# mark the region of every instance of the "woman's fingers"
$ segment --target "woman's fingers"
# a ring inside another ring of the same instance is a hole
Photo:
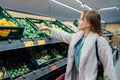
[[[41,30],[45,30],[46,28],[46,26],[39,26],[40,31]]]
[[[39,26],[39,29],[42,30],[51,30],[46,26]]]

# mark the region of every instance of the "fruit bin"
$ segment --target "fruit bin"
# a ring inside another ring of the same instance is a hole
[[[27,51],[31,56],[33,60],[36,65],[36,69],[43,67],[54,62],[64,58],[66,54],[62,55],[61,51],[57,49],[56,48],[56,47],[51,46],[53,45],[48,46],[50,45],[44,46],[46,45],[38,47],[32,48],[28,48],[26,49]]]
[[[37,46],[33,48],[31,47],[32,48],[28,48],[27,47],[26,52],[28,52],[28,55],[29,53],[32,58],[36,67],[36,69],[43,67],[47,65],[55,62],[66,57],[67,53],[67,47],[65,48],[66,45],[65,44],[51,44],[53,45],[49,45],[45,46],[47,45],[42,46],[38,46],[37,48]],[[63,45],[63,48],[57,48],[58,45],[60,45],[62,47]]]
[[[33,18],[25,18],[27,19],[34,23],[39,27],[39,25],[45,26],[52,27],[46,20]],[[39,28],[38,27],[38,29],[39,29]]]
[[[69,28],[64,24],[60,21],[56,19],[56,21],[55,22],[59,25],[67,32],[71,33],[75,33],[75,31],[73,31],[73,30]]]
[[[2,79],[3,80],[9,79],[9,77],[7,73],[6,68],[4,66],[2,61],[0,59],[0,80]]]
[[[102,31],[103,33],[109,41],[112,41],[113,37],[113,33],[112,33],[104,28],[102,28]]]
[[[68,48],[67,44],[63,43],[58,43],[60,44],[55,44],[51,45],[49,49],[50,50],[50,54],[51,53],[55,56],[57,60],[62,59],[67,57],[68,49]],[[59,47],[58,48],[58,46],[59,46]]]
[[[21,38],[23,33],[24,29],[23,27],[16,27],[4,26],[0,26],[0,40],[11,39],[16,39]]]
[[[60,29],[61,30],[71,33],[74,33],[74,31],[69,28],[61,22],[59,20],[53,21],[45,20],[32,18],[26,18],[37,25],[38,27],[43,26],[51,27]],[[44,32],[47,33],[49,36],[50,34],[50,32],[46,31]]]
[[[34,70],[35,70],[45,66],[55,61],[56,61],[55,57],[53,57],[53,56],[49,54],[49,55],[44,51],[46,50],[41,50],[43,51],[41,52],[46,54],[42,54],[39,52],[38,51],[38,50],[34,48],[27,48],[28,53],[28,55],[29,53],[32,58],[32,64],[34,64],[34,68],[31,64],[30,67]],[[37,51],[36,52],[36,50],[37,50]]]
[[[19,25],[18,21],[7,12],[5,8],[4,10],[4,8],[0,6],[0,19],[4,18],[9,21],[13,22],[15,25]]]
[[[0,7],[0,40],[9,39],[14,39],[21,38],[22,34],[24,30],[24,27],[20,26],[20,25],[17,20],[14,20],[16,19],[9,14],[7,12],[4,8]]]
[[[117,29],[117,34],[120,35],[120,28]]]
[[[102,31],[104,34],[113,34],[111,32],[103,28]]]
[[[13,79],[20,76],[28,73],[32,71],[32,70],[29,66],[30,63],[33,67],[34,65],[31,64],[31,57],[30,59],[29,55],[27,55],[24,49],[20,50],[22,49],[17,49],[19,50],[14,51],[16,50],[11,50],[9,53],[8,51],[0,52],[0,55],[1,53],[0,59],[3,63],[3,66],[5,66],[8,76],[10,76],[11,79]]]
[[[20,25],[24,26],[25,30],[24,28],[23,37],[24,38],[34,38],[39,37],[43,38],[48,37],[47,34],[42,31],[38,29],[38,27],[27,19],[25,18],[19,18],[15,17],[15,18],[20,24]]]
[[[25,18],[35,24],[37,27],[38,30],[39,28],[40,27],[45,26],[49,27],[53,27],[45,20],[32,18]],[[42,31],[44,32],[48,35],[50,35],[50,32],[47,30]]]
[[[63,31],[70,33],[74,33],[74,31],[73,30],[69,28],[60,21],[58,20],[54,20],[56,21],[48,21],[49,24],[54,28],[56,28]]]

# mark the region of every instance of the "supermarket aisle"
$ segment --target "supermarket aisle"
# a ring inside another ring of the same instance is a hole
[[[120,80],[120,58],[117,62],[116,60],[115,68],[118,80]]]

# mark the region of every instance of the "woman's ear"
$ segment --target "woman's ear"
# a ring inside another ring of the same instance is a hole
[[[87,21],[87,27],[90,27],[91,26],[90,22]]]

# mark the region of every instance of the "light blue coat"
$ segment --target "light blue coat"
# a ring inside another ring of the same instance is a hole
[[[104,75],[106,79],[104,80],[117,80],[116,74],[113,63],[113,57],[111,49],[107,41],[104,37],[99,37],[98,34],[92,32],[91,31],[88,35],[85,40],[83,47],[81,51],[80,64],[79,69],[79,73],[76,73],[74,65],[74,48],[75,44],[79,41],[83,34],[82,35],[82,31],[80,31],[74,34],[70,34],[62,31],[60,31],[56,29],[52,28],[51,30],[51,34],[50,37],[57,39],[66,43],[69,44],[68,57],[67,67],[66,72],[66,80],[96,80],[97,72],[97,60],[95,50],[95,42],[97,38],[98,48],[98,50],[99,56],[104,68]]]

